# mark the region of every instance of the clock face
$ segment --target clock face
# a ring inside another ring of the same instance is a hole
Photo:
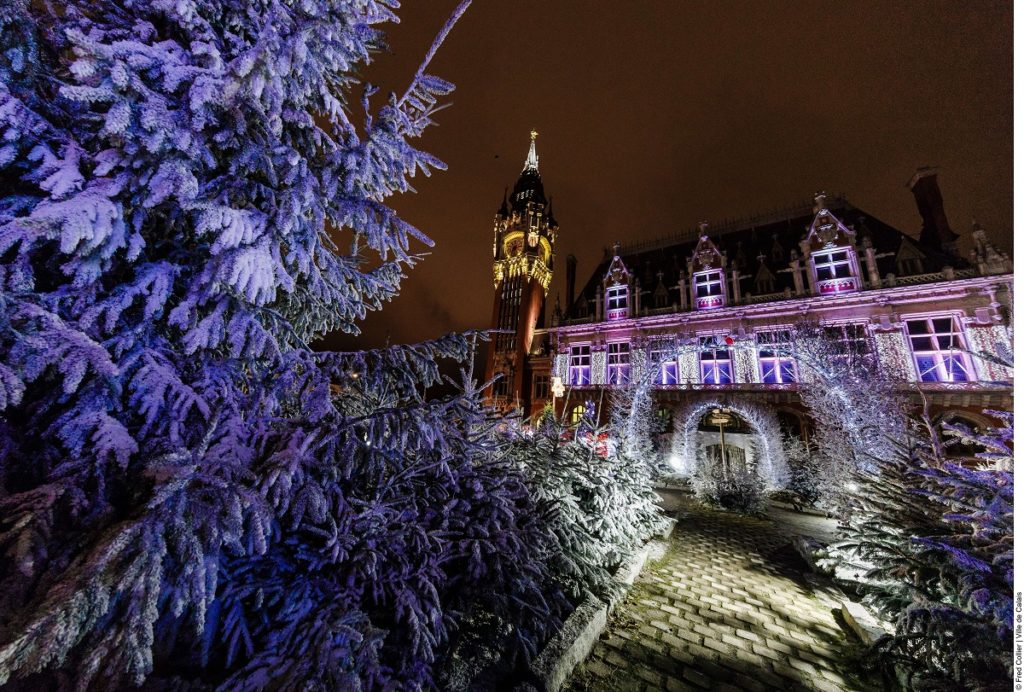
[[[516,238],[506,242],[506,255],[511,256],[521,254],[523,247],[523,242],[522,238]]]

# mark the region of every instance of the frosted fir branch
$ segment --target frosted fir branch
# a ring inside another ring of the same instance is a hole
[[[462,0],[435,38],[424,59],[421,63],[408,89],[398,101],[400,107],[405,105],[412,96],[422,89],[428,94],[434,93],[441,94],[451,92],[451,85],[436,78],[431,78],[424,72],[456,23],[470,6],[472,0]],[[448,91],[443,91],[446,87]]]

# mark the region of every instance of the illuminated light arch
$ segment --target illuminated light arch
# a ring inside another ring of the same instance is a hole
[[[750,401],[726,395],[713,395],[693,401],[681,409],[675,414],[672,452],[681,459],[680,471],[685,477],[694,474],[697,446],[697,430],[700,420],[714,408],[727,408],[739,415],[751,428],[760,452],[760,461],[758,472],[769,489],[784,488],[789,477],[789,471],[783,450],[781,429],[776,414],[769,407]]]

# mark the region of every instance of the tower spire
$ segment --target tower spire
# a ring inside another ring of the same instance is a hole
[[[538,133],[534,128],[530,133],[531,139],[529,151],[524,166],[523,171],[525,172],[531,169],[539,173],[539,159],[536,150],[536,146],[535,144]]]

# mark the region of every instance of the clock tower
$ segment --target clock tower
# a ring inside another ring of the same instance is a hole
[[[493,335],[488,347],[485,381],[500,376],[485,392],[485,396],[497,409],[525,408],[524,395],[526,361],[538,322],[543,318],[545,298],[551,281],[553,264],[553,248],[558,228],[542,184],[536,147],[537,132],[533,130],[527,160],[510,197],[504,197],[494,219],[493,272],[495,290],[491,328],[503,332]]]

